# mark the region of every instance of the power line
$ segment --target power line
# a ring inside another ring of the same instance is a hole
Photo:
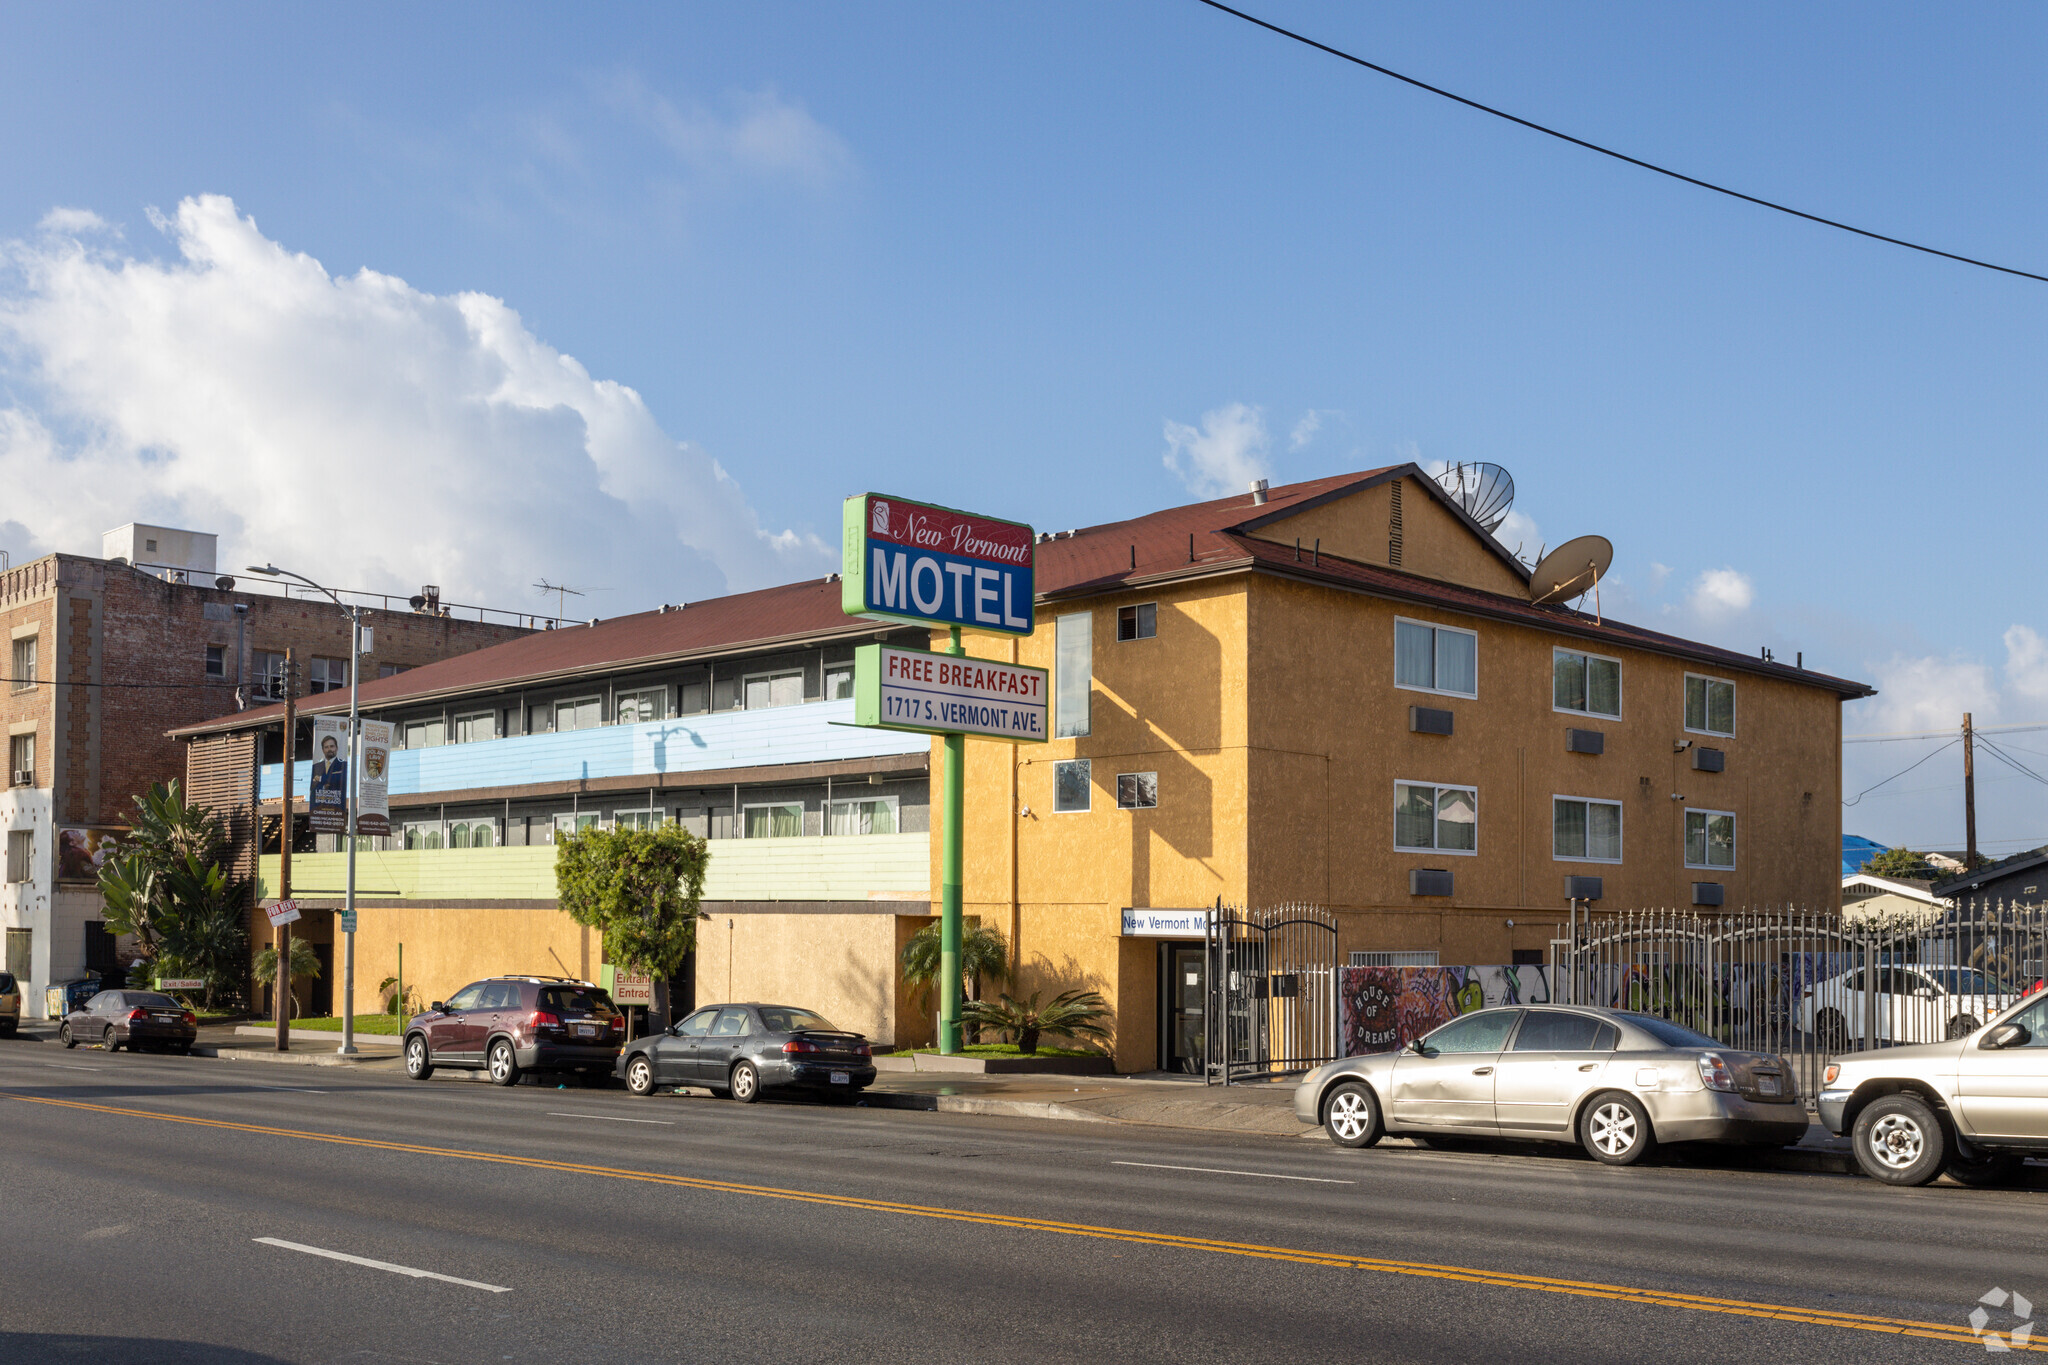
[[[1957,727],[1947,729],[1923,732],[1900,732],[1860,735],[1848,735],[1843,737],[1843,743],[1896,742],[1915,739],[1939,738],[1958,734]],[[1972,727],[1975,735],[2021,733],[2048,730],[2048,722],[1988,727]]]
[[[1855,806],[1868,794],[1906,774],[1951,747],[1962,742],[1959,734],[1947,743],[1931,751],[1916,762],[1858,793],[1856,797],[1846,800],[1842,804],[1846,807]]]
[[[2044,785],[2048,785],[2048,779],[2008,754],[1999,746],[1987,740],[1980,740],[1984,748],[2003,763],[2020,773]]]
[[[2048,276],[1954,253],[1847,224],[1704,180],[1586,140],[1455,93],[1375,63],[1214,0],[1198,0],[1202,4],[1332,56],[1460,104],[1573,145],[1694,186],[1821,225],[1953,261],[2048,284]]]

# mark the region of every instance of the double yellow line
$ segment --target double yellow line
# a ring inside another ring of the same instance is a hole
[[[1220,1240],[789,1189],[490,1152],[473,1151],[194,1117],[0,1091],[1,1098],[98,1114],[147,1119],[211,1129],[654,1184],[709,1192],[793,1201],[866,1212],[923,1217],[992,1227],[1051,1233],[1332,1268],[1358,1270],[1885,1334],[1967,1345],[1980,1345],[1980,1339],[1962,1326],[1479,1269]],[[2048,1353],[2048,1342],[2016,1348]]]

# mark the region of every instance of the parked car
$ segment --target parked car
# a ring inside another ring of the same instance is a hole
[[[13,1037],[18,1031],[22,999],[19,983],[12,974],[0,971],[0,1036]]]
[[[1294,1111],[1303,1124],[1323,1124],[1332,1139],[1345,1147],[1371,1147],[1384,1135],[1459,1135],[1578,1142],[1595,1160],[1612,1165],[1633,1165],[1661,1143],[1697,1141],[1777,1146],[1799,1142],[1809,1125],[1795,1080],[1778,1056],[1734,1051],[1701,1034],[1652,1015],[1595,1008],[1544,1006],[1491,1008],[1462,1015],[1396,1052],[1349,1058],[1315,1068],[1297,1087]]]
[[[135,990],[108,990],[97,993],[62,1019],[58,1038],[66,1048],[97,1043],[110,1053],[126,1045],[131,1051],[166,1049],[189,1054],[197,1036],[197,1016],[167,995],[155,991]]]
[[[2021,997],[1983,973],[1970,967],[1890,963],[1869,969],[1853,969],[1817,983],[1802,992],[1798,1017],[1799,1029],[1813,1036],[1822,1051],[1838,1052],[1865,1036],[1866,1025],[1873,1028],[1876,1043],[1913,1044],[1957,1039],[1977,1031],[1987,1020],[2014,1004]]]
[[[624,1036],[624,1018],[605,990],[589,982],[557,977],[499,976],[472,983],[408,1022],[402,1045],[407,1075],[414,1080],[426,1080],[437,1066],[487,1070],[495,1084],[510,1086],[525,1072],[575,1072],[600,1076],[612,1071]]]
[[[1944,1173],[1963,1185],[1992,1185],[2013,1177],[2026,1155],[2048,1152],[2048,995],[2035,994],[1963,1039],[1861,1052],[1832,1059],[1825,1067],[1818,1103],[1820,1120],[1832,1133],[1849,1135],[1858,1164],[1873,1178],[1894,1185],[1925,1185]]]
[[[646,1096],[662,1085],[702,1086],[746,1104],[756,1102],[766,1090],[784,1088],[810,1089],[832,1100],[849,1101],[876,1079],[871,1046],[862,1034],[840,1030],[820,1015],[800,1007],[749,1003],[717,1005],[698,1010],[662,1033],[631,1043],[620,1055],[616,1071],[632,1094]]]

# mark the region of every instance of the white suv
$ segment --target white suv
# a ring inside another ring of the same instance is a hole
[[[0,1036],[13,1037],[18,1029],[22,1002],[19,984],[12,974],[0,971]]]

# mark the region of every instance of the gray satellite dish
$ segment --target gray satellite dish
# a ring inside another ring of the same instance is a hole
[[[1580,596],[1595,589],[1611,565],[1613,546],[1604,536],[1588,535],[1572,539],[1544,557],[1533,572],[1530,585],[1531,601],[1542,604]]]
[[[1464,510],[1491,535],[1505,519],[1514,500],[1514,481],[1505,468],[1493,463],[1460,463],[1450,465],[1436,477],[1439,483]]]

